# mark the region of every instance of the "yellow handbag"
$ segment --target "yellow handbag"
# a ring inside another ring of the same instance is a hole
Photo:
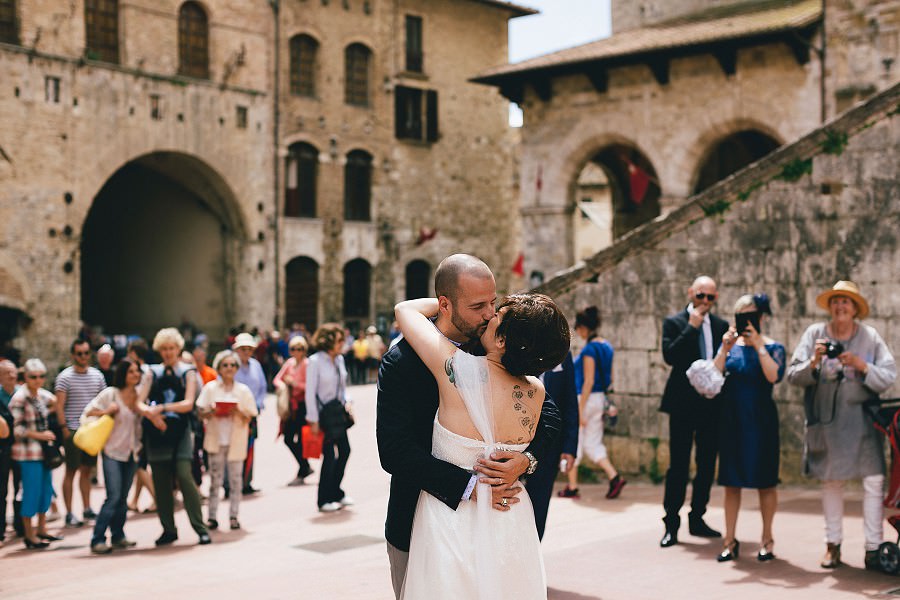
[[[98,455],[106,443],[112,432],[114,425],[114,419],[108,415],[104,415],[99,418],[87,424],[80,426],[74,435],[74,444],[83,451],[92,456]]]

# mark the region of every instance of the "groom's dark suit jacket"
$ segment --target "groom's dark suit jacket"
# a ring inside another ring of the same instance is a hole
[[[424,490],[455,510],[460,502],[471,476],[469,471],[433,457],[431,453],[433,424],[438,407],[438,387],[434,377],[406,340],[402,339],[384,355],[379,369],[376,432],[380,460],[383,468],[392,475],[385,530],[386,539],[392,546],[408,552],[415,509],[420,490]],[[560,419],[558,408],[548,396],[544,403],[535,438],[527,449],[540,461],[559,431]]]

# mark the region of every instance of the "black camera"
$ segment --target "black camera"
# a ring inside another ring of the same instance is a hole
[[[845,351],[845,349],[842,343],[834,341],[828,341],[826,344],[826,351],[825,353],[828,358],[832,359],[836,358]]]

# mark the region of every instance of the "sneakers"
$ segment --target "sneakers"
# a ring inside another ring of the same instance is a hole
[[[580,498],[579,489],[577,488],[572,489],[567,486],[564,489],[559,491],[557,495],[563,498],[576,498],[574,499]]]
[[[339,502],[329,502],[319,507],[319,511],[323,513],[329,513],[336,512],[342,509],[344,505]]]
[[[618,497],[625,485],[626,485],[627,481],[618,474],[609,482],[609,488],[605,498],[610,499],[614,499]]]
[[[296,478],[291,481],[287,484],[290,487],[294,487],[304,485],[304,478],[299,476],[296,477]]]
[[[841,565],[841,548],[840,544],[827,543],[826,552],[820,564],[821,567],[827,569],[832,569]],[[867,569],[868,567],[868,551],[866,556],[867,562]]]
[[[97,516],[97,514],[90,508],[86,508],[83,513],[83,517],[85,521],[90,520],[96,520]]]
[[[352,506],[356,503],[355,502],[351,497],[345,495],[339,502],[343,507]]]
[[[73,513],[67,513],[65,520],[65,527],[77,528],[82,527],[84,523],[76,518]]]
[[[57,521],[61,519],[60,513],[56,510],[51,509],[47,514],[46,518],[46,522],[52,522]]]
[[[208,533],[202,533],[200,534],[199,535],[199,539],[198,544],[201,545],[207,545],[211,544],[211,539]]]
[[[105,543],[101,542],[101,543],[92,544],[90,548],[91,553],[101,555],[109,554],[113,551],[111,547]]]
[[[126,538],[122,538],[122,539],[114,541],[113,540],[111,545],[115,549],[126,549],[134,547],[138,544],[134,541]]]

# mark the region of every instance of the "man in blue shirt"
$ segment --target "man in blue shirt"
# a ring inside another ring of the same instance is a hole
[[[253,336],[248,333],[241,333],[236,338],[232,348],[239,356],[241,363],[234,380],[249,386],[254,396],[258,409],[261,413],[264,408],[267,385],[265,374],[260,363],[252,356],[257,345]],[[257,436],[257,419],[253,418],[250,424],[247,456],[245,460],[243,472],[243,494],[252,494],[258,491],[251,486],[252,482],[254,457],[254,443]]]

